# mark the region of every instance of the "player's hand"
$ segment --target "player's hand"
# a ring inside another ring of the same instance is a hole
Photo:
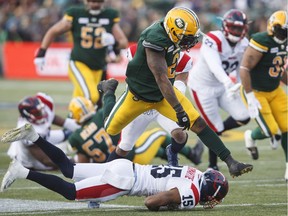
[[[176,105],[172,108],[175,110],[176,114],[176,116],[178,120],[177,124],[181,127],[183,127],[183,130],[190,129],[190,120],[187,114],[184,110],[181,104],[180,103]]]
[[[75,120],[70,118],[66,118],[63,125],[64,128],[69,130],[73,132],[79,128],[81,127],[81,126],[77,124]]]
[[[102,33],[101,38],[101,45],[105,47],[106,46],[114,45],[115,44],[115,40],[114,36],[110,33],[104,32],[106,33]]]
[[[230,99],[235,99],[238,94],[239,94],[239,90],[241,86],[241,84],[239,83],[234,84],[234,83],[231,82],[231,83],[225,85],[226,93],[227,93],[227,97]]]
[[[44,70],[45,62],[45,57],[36,57],[34,60],[35,68],[36,66],[36,71],[41,72]]]
[[[253,92],[250,92],[246,94],[247,102],[248,106],[248,110],[250,118],[254,119],[255,118],[259,115],[259,109],[262,109],[260,102],[257,100]]]
[[[186,112],[184,110],[181,112],[176,113],[177,118],[178,120],[177,124],[181,127],[183,127],[183,130],[187,130],[185,129],[189,130],[190,128],[190,120]]]
[[[44,70],[45,63],[45,59],[46,49],[40,48],[37,51],[36,56],[35,54],[34,62],[36,69],[36,71],[41,72]]]

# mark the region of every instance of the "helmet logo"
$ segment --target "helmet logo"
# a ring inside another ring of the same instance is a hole
[[[184,23],[183,19],[179,18],[176,18],[175,20],[175,24],[179,29],[183,29],[185,26],[185,21]]]

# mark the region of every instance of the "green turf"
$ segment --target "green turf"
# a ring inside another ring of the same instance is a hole
[[[283,151],[281,147],[276,150],[271,150],[268,140],[264,140],[258,145],[259,149],[260,157],[258,161],[252,161],[244,149],[243,132],[245,129],[255,127],[255,123],[251,121],[248,125],[236,130],[240,132],[240,139],[236,139],[233,134],[227,134],[228,138],[224,138],[226,144],[232,152],[235,158],[242,161],[253,164],[254,168],[253,172],[234,179],[228,175],[227,168],[223,162],[219,162],[219,166],[221,170],[228,179],[230,184],[230,191],[222,204],[211,210],[205,210],[199,207],[195,208],[192,212],[182,211],[175,211],[171,212],[163,211],[157,213],[151,212],[145,209],[143,203],[144,197],[124,197],[106,203],[111,204],[137,206],[130,208],[106,208],[94,209],[82,208],[70,210],[71,209],[44,210],[27,212],[24,207],[18,206],[23,210],[15,212],[4,210],[4,199],[16,199],[42,201],[57,201],[66,202],[64,198],[39,186],[35,183],[25,180],[18,180],[13,184],[9,190],[4,193],[0,193],[0,215],[51,215],[55,214],[60,215],[75,215],[79,216],[98,215],[123,215],[127,216],[150,215],[195,215],[207,216],[211,215],[216,216],[257,215],[274,216],[287,215],[287,185],[284,179],[285,163]],[[0,135],[9,129],[15,127],[18,115],[17,110],[17,103],[23,96],[34,94],[39,91],[45,92],[52,96],[56,104],[56,113],[63,116],[67,116],[67,107],[68,103],[71,98],[72,86],[70,82],[18,81],[0,80]],[[10,159],[5,155],[8,148],[7,144],[0,143],[0,180],[1,180],[8,166]],[[206,148],[203,157],[203,163],[196,167],[203,171],[207,168],[207,150]],[[188,145],[193,146],[196,137],[193,133],[189,133],[189,140]],[[126,86],[120,83],[117,93],[118,97]],[[189,164],[188,160],[180,156],[180,164]],[[155,158],[153,162],[158,164],[165,162]],[[62,175],[58,172],[51,172],[60,176]],[[12,201],[8,206],[14,207]],[[72,202],[67,201],[68,204]]]

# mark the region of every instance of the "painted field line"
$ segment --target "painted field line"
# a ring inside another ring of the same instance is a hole
[[[29,214],[34,212],[38,214],[41,213],[47,213],[51,212],[55,213],[55,211],[70,210],[74,210],[86,209],[88,210],[87,206],[87,202],[76,202],[46,201],[30,200],[10,199],[0,199],[0,215],[9,213],[9,215],[18,214],[22,213],[29,212]],[[259,204],[245,203],[239,204],[221,204],[216,207],[219,208],[242,207],[259,206],[286,206],[287,208],[287,203],[265,203]],[[147,209],[143,206],[118,205],[112,204],[101,204],[100,209],[105,209],[105,211],[115,211],[133,209]],[[195,208],[203,208],[200,205]],[[94,210],[97,211],[97,209]]]

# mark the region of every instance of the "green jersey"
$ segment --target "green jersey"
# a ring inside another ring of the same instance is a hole
[[[157,52],[165,51],[166,55],[165,56],[168,68],[167,75],[172,84],[174,83],[175,75],[175,69],[177,65],[177,61],[180,56],[180,52],[169,38],[163,26],[163,20],[160,20],[147,28],[143,31],[138,42],[137,49],[135,55],[128,65],[126,72],[126,81],[128,85],[129,89],[134,95],[140,99],[150,102],[157,102],[162,100],[163,96],[158,86],[154,76],[147,63],[145,48],[150,48]]]
[[[279,73],[279,67],[283,67],[285,63],[287,56],[287,43],[279,44],[274,41],[273,37],[269,36],[267,32],[263,32],[252,35],[249,45],[255,49],[263,53],[263,57],[258,63],[250,72],[252,87],[255,90],[261,91],[268,92],[275,90],[279,86],[281,78],[282,73]]]
[[[119,136],[111,136],[105,131],[104,126],[103,111],[101,108],[97,113],[80,128],[73,132],[69,138],[69,142],[74,149],[76,149],[77,153],[81,153],[94,160],[94,162],[102,163],[105,162],[109,155],[115,148],[119,140]]]
[[[72,7],[66,10],[64,18],[72,22],[72,29],[71,29],[73,40],[74,47],[73,47],[71,55],[71,60],[83,62],[85,64],[90,68],[94,70],[106,69],[106,61],[107,47],[103,47],[101,44],[101,35],[103,32],[107,32],[111,33],[112,26],[116,23],[120,21],[119,15],[118,11],[109,8],[105,9],[98,15],[93,15],[88,12],[84,7]]]
[[[108,156],[115,148],[118,143],[120,137],[119,135],[111,136],[105,131],[104,126],[104,120],[110,113],[115,104],[116,98],[114,94],[108,93],[103,95],[102,102],[103,100],[103,107],[100,109],[88,120],[78,129],[72,133],[68,140],[72,147],[77,150],[77,153],[83,154],[92,159],[96,162],[105,162]]]

